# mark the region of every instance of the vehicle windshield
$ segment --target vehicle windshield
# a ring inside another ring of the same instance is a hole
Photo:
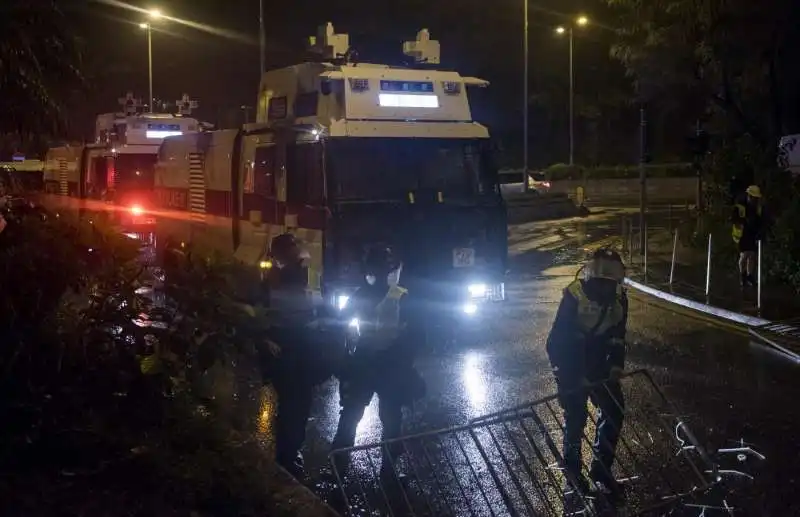
[[[480,199],[493,199],[498,197],[497,177],[489,159],[489,142],[473,139],[381,138],[344,138],[330,140],[327,148],[329,187],[334,199],[339,202],[356,201],[382,201],[405,200],[411,192],[422,202],[429,197],[435,199],[440,192],[443,202],[454,201],[476,201]]]

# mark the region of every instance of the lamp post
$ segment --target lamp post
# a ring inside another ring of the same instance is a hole
[[[153,113],[154,98],[153,93],[153,76],[152,53],[152,26],[150,22],[144,22],[139,25],[141,29],[146,30],[147,35],[148,57],[149,94],[148,107],[150,113]],[[156,20],[162,18],[162,13],[156,9],[148,11],[149,18],[152,20]]]
[[[263,0],[259,0],[259,38],[260,60],[260,73],[263,78],[263,74],[264,76],[266,65],[265,42],[264,12],[264,4]],[[259,77],[259,82],[261,79]]]
[[[579,16],[574,23],[566,27],[560,26],[556,28],[556,33],[560,35],[568,34],[569,42],[569,164],[574,166],[574,145],[575,141],[574,128],[574,27],[584,27],[589,24],[589,19],[585,16]]]
[[[529,188],[529,183],[527,178],[528,170],[528,107],[529,97],[528,93],[529,89],[529,31],[528,8],[528,0],[523,0],[523,18],[524,22],[523,41],[524,66],[523,81],[523,172],[522,176],[523,188],[523,192],[528,192]]]

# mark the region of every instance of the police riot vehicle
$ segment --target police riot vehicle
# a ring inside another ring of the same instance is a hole
[[[139,230],[155,227],[153,196],[155,166],[161,142],[167,137],[202,131],[210,126],[180,113],[136,113],[138,107],[130,93],[121,101],[127,112],[99,114],[96,119],[94,142],[54,147],[48,150],[43,167],[45,202],[53,208],[79,209],[84,211],[108,213],[113,222],[127,228]]]
[[[267,249],[272,238],[288,231],[303,242],[309,256],[309,286],[335,308],[344,308],[350,294],[363,280],[359,267],[365,249],[378,244],[390,246],[404,262],[403,278],[425,286],[426,303],[466,317],[478,314],[484,302],[503,300],[507,253],[507,214],[492,161],[488,129],[472,120],[467,88],[488,86],[486,81],[432,68],[439,60],[439,44],[424,30],[404,46],[405,54],[414,58],[418,65],[403,67],[352,62],[348,34],[336,34],[329,22],[309,44],[319,60],[266,72],[260,82],[256,122],[238,129],[189,134],[164,139],[155,172],[155,193],[162,214],[157,219],[159,238],[229,255],[254,267],[271,268]]]

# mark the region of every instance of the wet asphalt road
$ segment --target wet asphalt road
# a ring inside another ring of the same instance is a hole
[[[644,298],[632,296],[630,308],[628,370],[647,368],[702,441],[713,448],[733,446],[741,438],[768,457],[765,463],[732,465],[757,476],[753,484],[737,483],[728,503],[740,509],[737,515],[774,516],[800,515],[800,437],[800,383],[798,369],[752,346],[745,335],[677,314]],[[511,273],[507,280],[507,300],[483,320],[482,330],[463,344],[419,358],[417,366],[427,382],[427,396],[405,414],[404,434],[416,433],[466,423],[469,419],[553,394],[555,387],[545,350],[545,341],[563,289],[573,278],[585,254],[608,236],[618,233],[620,213],[615,210],[585,219],[530,223],[513,227],[510,233]],[[305,457],[308,470],[314,478],[324,468],[338,418],[337,380],[331,380],[318,389],[309,425]],[[375,398],[358,428],[357,444],[376,442],[381,438]],[[629,420],[638,418],[635,399],[629,405]],[[314,486],[324,495],[327,487],[319,482]]]

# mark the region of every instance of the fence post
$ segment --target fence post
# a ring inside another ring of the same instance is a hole
[[[706,283],[705,290],[705,294],[708,299],[710,289],[711,267],[712,238],[711,232],[709,233],[708,240],[707,263]]]
[[[628,251],[628,259],[629,263],[632,263],[633,253],[633,224],[631,219],[628,226],[628,244],[629,242]]]
[[[669,280],[669,284],[671,287],[673,283],[675,264],[676,258],[676,254],[678,235],[678,230],[677,227],[674,231],[674,236],[671,265]]]
[[[762,241],[760,240],[758,241],[757,272],[757,307],[760,312],[762,305],[762,290],[761,286],[762,278]]]
[[[627,234],[627,220],[623,215],[621,218],[621,236],[623,243],[622,249],[623,253],[627,252],[629,247],[629,243],[627,240],[628,235]]]

